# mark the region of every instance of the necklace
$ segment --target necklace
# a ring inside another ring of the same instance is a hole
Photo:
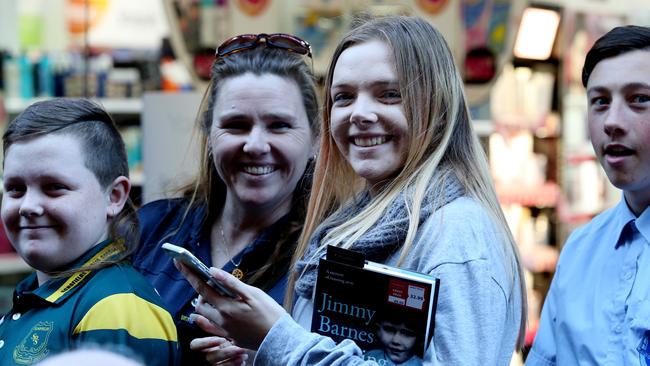
[[[229,259],[230,263],[234,266],[234,268],[231,273],[233,276],[240,280],[244,277],[244,273],[239,267],[243,259],[243,254],[241,257],[238,263],[233,262],[233,258],[230,254],[228,249],[229,243],[227,242],[221,222],[220,221],[219,226],[220,232],[225,251],[226,254]]]

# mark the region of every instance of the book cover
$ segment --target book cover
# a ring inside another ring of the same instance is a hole
[[[439,280],[430,276],[360,259],[358,253],[339,248],[328,247],[327,258],[320,260],[315,293],[314,309],[312,319],[312,331],[329,337],[338,342],[347,339],[353,340],[364,352],[365,360],[373,360],[382,365],[402,365],[413,366],[422,365],[422,359],[434,332],[435,316],[439,286]]]

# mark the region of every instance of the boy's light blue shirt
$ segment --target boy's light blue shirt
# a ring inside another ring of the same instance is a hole
[[[622,198],[618,205],[600,214],[588,224],[572,233],[562,251],[557,269],[543,308],[539,329],[532,349],[526,361],[526,365],[650,365],[650,208],[646,210],[637,218]]]

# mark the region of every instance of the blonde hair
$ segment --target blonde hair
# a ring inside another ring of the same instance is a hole
[[[428,22],[416,17],[390,16],[369,21],[351,30],[342,40],[336,49],[326,77],[325,94],[329,93],[335,66],[341,53],[352,46],[373,40],[385,41],[394,52],[395,62],[406,120],[410,121],[409,138],[410,144],[404,167],[360,213],[330,231],[319,244],[319,253],[329,244],[348,248],[375,224],[390,204],[405,192],[409,224],[406,238],[401,250],[398,265],[402,264],[411,249],[417,233],[421,206],[428,187],[444,184],[445,174],[433,174],[445,165],[455,172],[467,195],[477,200],[491,215],[503,233],[505,245],[502,249],[504,266],[509,273],[513,289],[518,279],[522,296],[520,330],[518,345],[522,346],[526,320],[525,284],[516,245],[499,205],[484,151],[473,129],[464,95],[463,82],[454,63],[452,54],[442,35]],[[324,103],[321,141],[305,223],[292,263],[292,268],[306,254],[311,237],[320,223],[354,197],[364,187],[364,183],[340,153],[330,133],[332,99],[326,96]],[[300,273],[293,271],[290,276],[288,288],[292,290]],[[293,291],[287,291],[285,304],[288,308],[293,302]],[[508,305],[515,308],[514,296]]]

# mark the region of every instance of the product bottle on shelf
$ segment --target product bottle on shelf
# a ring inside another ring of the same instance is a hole
[[[20,97],[24,99],[28,99],[33,98],[35,94],[34,89],[34,75],[31,62],[27,54],[22,53],[18,58],[18,65],[20,85]]]
[[[38,88],[37,93],[39,97],[50,97],[54,96],[54,76],[52,68],[52,63],[50,57],[46,54],[42,54],[39,61],[37,65],[38,83]]]
[[[15,59],[10,53],[7,53],[4,58],[3,67],[3,75],[5,94],[6,98],[19,98],[21,94],[20,77],[20,72],[16,57]]]

